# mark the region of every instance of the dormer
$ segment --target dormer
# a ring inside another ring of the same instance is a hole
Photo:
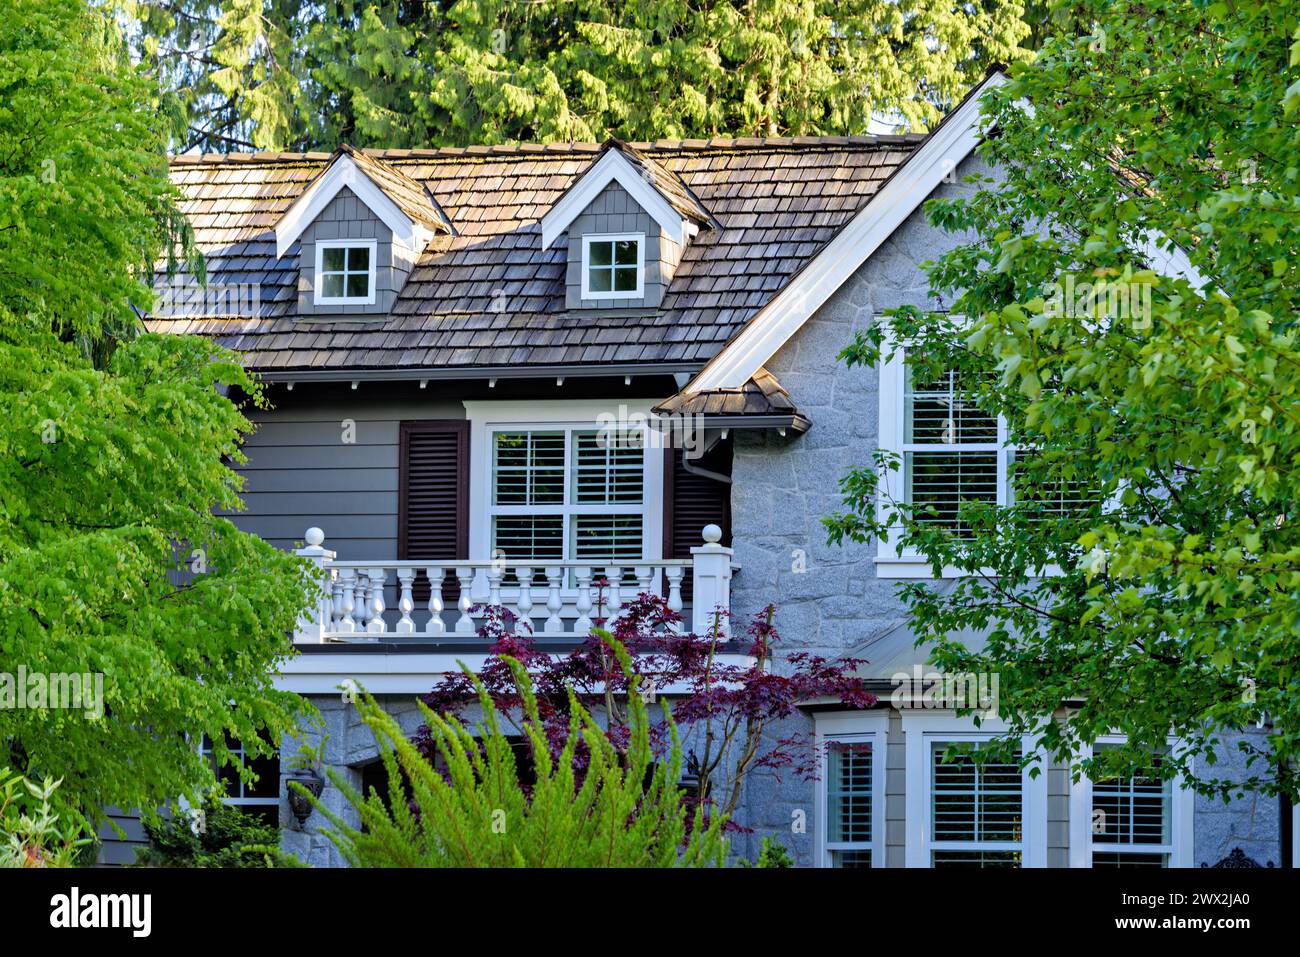
[[[314,316],[350,316],[388,313],[420,255],[436,234],[455,231],[426,187],[389,164],[344,144],[276,223],[277,255],[283,260],[298,242],[298,314]]]
[[[586,171],[576,180],[541,220],[543,249],[567,242],[566,304],[569,309],[657,309],[689,243],[701,228],[715,227],[712,217],[681,179],[629,145],[613,140],[606,143]]]

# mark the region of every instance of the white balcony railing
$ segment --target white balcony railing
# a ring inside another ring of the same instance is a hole
[[[305,532],[306,546],[296,552],[317,566],[326,596],[315,611],[301,619],[295,640],[300,643],[379,641],[394,638],[425,639],[474,638],[490,606],[503,606],[516,616],[521,633],[529,622],[533,634],[542,637],[586,637],[598,617],[613,621],[636,595],[647,592],[665,598],[669,609],[686,614],[684,625],[701,635],[713,629],[717,610],[729,610],[733,550],[720,545],[721,531],[715,524],[702,529],[703,544],[691,549],[691,559],[656,559],[633,564],[561,562],[458,561],[442,563],[406,561],[340,561],[324,544],[324,531],[314,527]],[[683,594],[686,582],[690,582],[690,609],[684,607]],[[415,595],[428,593],[417,609]],[[727,629],[726,616],[720,616],[721,628]]]

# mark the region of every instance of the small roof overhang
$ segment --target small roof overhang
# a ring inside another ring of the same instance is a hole
[[[699,415],[704,417],[710,428],[788,428],[805,433],[811,426],[811,421],[798,410],[789,395],[773,375],[762,367],[742,387],[733,389],[715,389],[690,393],[680,392],[656,406],[653,411],[660,414],[684,416]]]

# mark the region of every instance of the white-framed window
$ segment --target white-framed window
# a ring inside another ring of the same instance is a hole
[[[929,513],[915,512],[917,519],[951,527],[958,535],[964,531],[957,518],[961,502],[973,500],[1004,506],[1008,500],[1008,470],[1015,451],[1007,446],[1005,422],[976,408],[970,383],[954,372],[948,372],[931,381],[924,381],[906,361],[905,349],[892,349],[880,368],[879,447],[898,456],[901,468],[886,470],[881,483],[881,507],[889,501],[901,502]],[[877,574],[882,577],[931,577],[930,565],[914,550],[899,546],[901,527],[896,527],[878,544]],[[953,569],[944,576],[961,574]]]
[[[645,236],[639,233],[622,233],[618,234],[587,234],[582,237],[582,281],[581,294],[583,299],[636,299],[644,296]]]
[[[1184,787],[1180,778],[1160,780],[1154,776],[1134,775],[1093,780],[1083,777],[1072,784],[1070,813],[1071,827],[1071,867],[1144,868],[1190,867],[1193,855],[1194,790]],[[1093,747],[1084,750],[1079,758],[1086,758],[1102,750],[1119,746],[1126,740],[1120,734],[1100,737]],[[1160,755],[1153,755],[1153,763],[1161,760]]]
[[[1017,868],[1046,866],[1047,814],[1046,768],[1036,776],[1016,761],[976,761],[971,753],[947,754],[953,744],[979,749],[1005,728],[998,719],[985,719],[977,730],[971,719],[948,714],[902,712],[906,760],[906,860],[909,867]],[[1034,749],[1033,741],[1022,740],[1016,758]]]
[[[377,241],[373,239],[348,239],[344,240],[317,240],[313,303],[324,305],[373,305],[376,297],[376,275]]]
[[[535,563],[590,560],[594,563],[632,564],[643,559],[645,537],[644,440],[639,434],[620,433],[616,438],[593,428],[568,427],[525,430],[499,427],[491,432],[491,484],[489,509],[492,554],[511,563],[525,558]]]
[[[1005,419],[982,411],[976,406],[974,382],[950,369],[933,379],[924,379],[906,360],[906,349],[892,350],[880,369],[879,447],[898,456],[900,468],[887,470],[881,480],[880,507],[891,501],[906,504],[916,520],[947,528],[960,538],[971,531],[958,515],[963,503],[980,502],[1001,507],[1032,497],[1046,515],[1064,515],[1087,507],[1099,497],[1081,481],[1059,482],[1047,488],[1035,488],[1026,477],[1024,464],[1034,453],[1011,444]],[[895,527],[878,544],[876,566],[878,577],[932,577],[930,563],[914,549],[900,546],[901,527]],[[943,571],[943,577],[956,577],[967,573],[953,567]],[[1053,574],[1054,566],[1042,571]]]
[[[1007,477],[1010,452],[1005,443],[1004,426],[1000,419],[975,407],[973,384],[952,370],[931,381],[923,381],[911,364],[905,364],[903,414],[903,501],[911,505],[918,520],[948,528],[960,536],[970,531],[958,517],[961,504],[971,501],[1000,505],[1007,504]]]
[[[659,559],[662,554],[662,522],[663,450],[648,440],[635,415],[648,415],[650,402],[627,404],[628,425],[607,427],[600,417],[612,414],[607,403],[584,400],[558,400],[552,403],[471,401],[464,404],[470,419],[470,557],[475,560],[503,559],[507,569],[505,585],[514,585],[513,567],[524,563],[536,567],[539,584],[543,582],[545,561],[590,562],[597,573],[602,566],[616,564],[625,567],[625,582],[634,582],[634,565]],[[476,601],[486,587],[486,578],[475,585]]]
[[[272,824],[278,823],[279,815],[281,766],[279,755],[253,757],[247,753],[241,741],[227,737],[227,748],[257,775],[257,782],[245,785],[234,765],[218,766],[211,739],[205,735],[201,739],[199,751],[211,764],[222,791],[222,803],[237,807]]]
[[[881,711],[819,713],[814,715],[820,767],[816,788],[817,802],[816,842],[818,866],[841,868],[885,867],[885,792],[887,749],[887,712]]]

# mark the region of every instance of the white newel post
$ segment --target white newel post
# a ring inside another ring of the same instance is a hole
[[[333,583],[334,571],[327,564],[336,558],[336,553],[323,547],[324,533],[319,527],[312,527],[306,530],[304,537],[305,547],[296,550],[295,554],[308,560],[315,567],[306,573],[318,581],[323,591],[322,596],[315,602],[314,610],[309,609],[298,621],[293,640],[298,643],[323,643],[333,617]]]
[[[693,561],[692,572],[693,596],[693,632],[703,637],[711,633],[716,619],[715,610],[730,611],[730,589],[733,549],[719,545],[722,534],[720,527],[711,523],[702,530],[704,545],[690,549]],[[724,615],[720,622],[720,634],[729,638],[729,621]]]

